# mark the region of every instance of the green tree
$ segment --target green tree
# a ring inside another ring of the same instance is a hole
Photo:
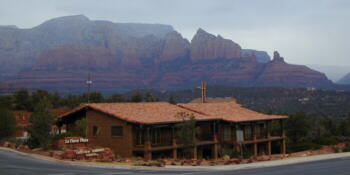
[[[104,98],[102,94],[98,92],[91,92],[89,93],[84,93],[82,96],[83,101],[86,102],[88,101],[88,97],[89,98],[89,102],[92,103],[99,103],[104,101]]]
[[[84,102],[84,100],[78,96],[73,94],[68,94],[66,97],[61,99],[61,105],[63,106],[67,106],[71,108],[74,108],[78,106],[82,103]]]
[[[339,131],[341,136],[346,137],[350,137],[350,117],[346,117],[348,118],[342,120],[339,125]]]
[[[285,129],[288,137],[288,144],[287,148],[288,148],[290,152],[306,150],[307,149],[311,149],[312,145],[310,138],[308,137],[312,125],[310,119],[305,115],[306,114],[301,112],[289,117],[286,121],[285,125]]]
[[[127,101],[125,97],[120,94],[113,94],[106,100],[109,102],[123,102]]]
[[[14,135],[16,131],[16,119],[14,115],[9,110],[5,108],[0,106],[0,140],[6,138],[10,137]]]
[[[46,98],[51,101],[50,97],[50,93],[48,91],[39,89],[40,90],[37,90],[33,92],[32,91],[31,97],[31,101],[34,105],[34,106],[38,103],[43,99]]]
[[[142,94],[138,92],[137,92],[132,96],[130,101],[133,102],[142,102],[143,98]]]
[[[31,97],[27,89],[21,89],[17,91],[16,91],[13,96],[14,96],[15,109],[18,110],[24,110],[31,111],[32,109]]]
[[[58,108],[62,106],[62,100],[60,94],[57,92],[53,92],[55,93],[50,94],[50,99],[52,102],[52,104],[54,108]]]
[[[196,120],[193,114],[191,114],[184,112],[178,112],[175,117],[180,119],[183,121],[182,122],[175,125],[176,129],[177,127],[177,133],[176,131],[177,136],[177,140],[182,144],[183,144],[183,157],[190,158],[187,156],[191,155],[193,148],[195,145],[195,138],[196,134],[199,134],[200,130],[196,126],[197,121]]]
[[[334,136],[339,135],[338,124],[338,123],[337,119],[328,117],[325,117],[321,119],[321,124],[326,128],[327,128],[328,133],[327,131],[326,135],[327,133],[327,136]]]
[[[13,96],[3,96],[1,97],[0,98],[0,106],[1,106],[8,109],[13,109],[13,105],[14,101]]]
[[[36,105],[33,113],[30,118],[31,125],[27,127],[27,130],[29,134],[29,143],[31,147],[40,147],[46,149],[47,149],[51,141],[52,136],[51,133],[51,128],[54,123],[55,114],[51,113],[52,105],[50,102],[51,101],[46,98],[44,98]]]

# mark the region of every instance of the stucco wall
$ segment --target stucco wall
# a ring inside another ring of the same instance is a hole
[[[133,140],[132,135],[132,125],[126,123],[126,122],[99,112],[98,111],[88,110],[86,116],[88,121],[87,132],[87,136],[91,143],[95,146],[109,147],[113,150],[116,156],[128,157],[132,157]],[[123,126],[123,136],[119,137],[111,137],[111,126]],[[99,129],[98,135],[93,137],[93,126],[97,126]]]

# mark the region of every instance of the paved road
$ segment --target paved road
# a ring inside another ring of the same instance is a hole
[[[229,170],[221,171],[216,170],[214,171],[177,171],[173,170],[159,171],[133,170],[123,169],[117,169],[99,168],[76,166],[33,158],[33,157],[22,155],[11,151],[0,149],[0,175],[76,175],[80,174],[89,175],[101,174],[104,175],[114,175],[152,174],[163,175],[161,174],[191,175],[189,174],[198,175],[204,174],[217,175],[350,175],[350,158],[343,158],[299,164],[264,168],[227,171]]]

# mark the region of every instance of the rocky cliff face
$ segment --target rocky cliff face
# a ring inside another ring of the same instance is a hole
[[[156,59],[158,63],[160,63],[166,61],[170,61],[175,60],[181,58],[187,58],[189,57],[190,49],[190,43],[185,39],[179,33],[175,31],[169,33],[165,36],[163,48],[159,57]]]
[[[208,33],[202,29],[199,29],[193,38],[191,42],[191,58],[194,60],[203,60],[210,59],[225,58],[229,59],[234,58],[240,58],[241,56],[241,47],[237,44],[230,40],[225,39],[220,36],[217,36],[217,37],[213,35]]]
[[[55,52],[56,49],[68,48],[72,46],[78,48],[82,46],[92,48],[101,48],[107,50],[116,57],[116,59],[125,63],[138,66],[150,56],[157,55],[161,47],[158,43],[163,38],[170,32],[174,31],[172,27],[168,25],[152,24],[115,23],[104,21],[92,21],[82,15],[57,18],[47,21],[36,27],[29,29],[20,29],[6,26],[0,28],[0,76],[0,80],[3,79],[5,74],[14,75],[19,71],[26,69],[31,69],[34,64],[43,65],[40,63],[43,59],[38,60],[39,57],[43,57],[43,53],[48,54],[47,52]]]
[[[312,70],[307,67],[287,64],[281,56],[276,52],[272,61],[266,52],[253,50],[242,50],[240,46],[232,41],[219,36],[215,36],[201,29],[197,31],[191,42],[184,38],[170,26],[157,24],[142,24],[114,23],[106,21],[92,21],[83,15],[53,19],[31,29],[19,29],[15,27],[0,27],[0,79],[6,79],[8,84],[32,88],[43,88],[61,91],[84,91],[86,77],[91,72],[94,80],[93,87],[96,90],[106,91],[125,90],[132,88],[144,88],[167,89],[186,88],[196,86],[202,80],[206,80],[209,84],[247,86],[325,86],[331,83],[324,74]]]
[[[263,63],[267,63],[271,61],[271,57],[269,56],[267,52],[263,51],[261,51],[250,49],[243,49],[241,50],[241,54],[242,56],[247,55],[252,55],[252,54],[256,56],[256,60],[259,62]]]

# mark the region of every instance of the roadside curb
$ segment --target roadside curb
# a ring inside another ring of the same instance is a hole
[[[298,157],[286,158],[281,160],[277,160],[258,162],[246,164],[225,165],[215,166],[176,166],[168,165],[164,167],[147,167],[139,166],[123,165],[119,165],[107,163],[85,162],[73,161],[61,160],[49,157],[31,153],[26,153],[16,150],[4,147],[0,147],[1,150],[5,150],[15,152],[15,153],[39,159],[48,161],[61,163],[69,165],[89,167],[104,168],[118,169],[137,170],[150,170],[165,171],[169,170],[188,171],[203,171],[203,170],[207,171],[222,170],[226,171],[231,170],[247,169],[254,168],[261,168],[279,166],[296,164],[312,162],[317,161],[330,160],[340,158],[345,158],[350,157],[350,152],[344,153],[339,153],[318,155],[312,156],[302,157]]]

